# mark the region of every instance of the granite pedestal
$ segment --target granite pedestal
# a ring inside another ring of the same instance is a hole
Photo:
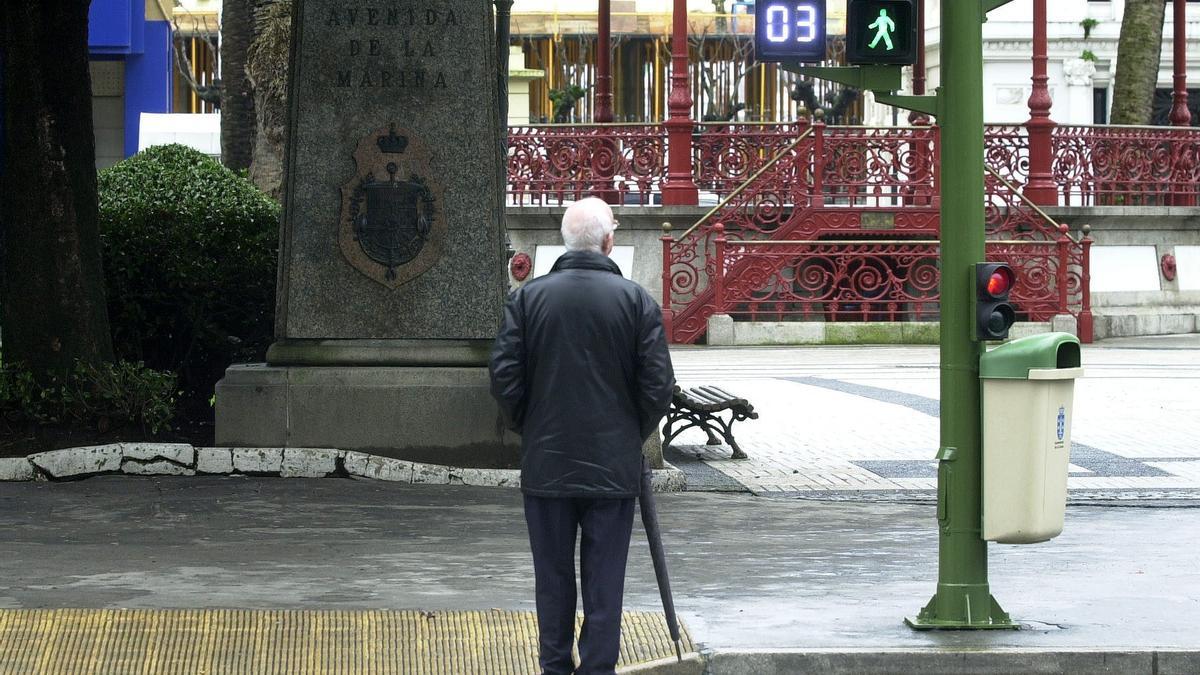
[[[423,366],[272,366],[265,364],[247,364],[230,367],[216,390],[216,445],[234,447],[311,447],[361,451],[390,457],[455,466],[487,468],[514,468],[519,467],[520,437],[504,429],[498,407],[490,395],[487,368]],[[655,432],[642,448],[654,468],[663,468],[661,437]]]
[[[516,468],[519,455],[519,437],[506,430],[490,393],[487,368],[395,366],[271,366],[262,363],[232,366],[217,387],[217,445],[237,447],[317,447],[359,451],[391,457],[456,466],[491,468]]]
[[[518,439],[502,429],[498,409],[488,393],[486,355],[499,323],[508,281],[505,269],[503,124],[499,107],[495,28],[492,3],[486,0],[424,0],[420,3],[378,3],[341,0],[297,0],[294,6],[284,197],[276,313],[276,339],[265,364],[232,366],[216,390],[216,443],[229,446],[328,447],[459,466],[495,467],[516,465]]]

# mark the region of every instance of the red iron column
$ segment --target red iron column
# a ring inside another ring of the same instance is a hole
[[[1173,55],[1173,104],[1169,117],[1171,124],[1175,126],[1190,126],[1191,116],[1188,106],[1188,96],[1186,78],[1187,57],[1186,40],[1186,0],[1173,0],[1173,42],[1174,46]]]
[[[1033,63],[1032,90],[1029,100],[1030,119],[1027,123],[1029,142],[1029,178],[1024,191],[1025,196],[1038,205],[1053,205],[1057,203],[1056,187],[1052,175],[1052,135],[1055,124],[1049,117],[1052,103],[1047,84],[1047,0],[1034,0],[1033,33]]]
[[[596,52],[596,88],[593,118],[594,122],[601,123],[613,122],[613,105],[612,92],[610,36],[611,28],[611,13],[610,0],[599,0],[598,29]]]
[[[1188,108],[1188,99],[1186,71],[1187,67],[1186,0],[1173,0],[1173,102],[1169,117],[1170,123],[1174,126],[1191,127],[1191,114]],[[1177,206],[1194,206],[1196,202],[1195,186],[1185,170],[1177,176],[1172,176],[1170,203]]]
[[[698,191],[692,172],[692,138],[693,122],[690,117],[692,104],[688,74],[688,41],[686,0],[674,0],[673,13],[671,87],[668,102],[669,119],[664,123],[668,136],[668,168],[666,182],[663,188],[663,205],[698,205]]]

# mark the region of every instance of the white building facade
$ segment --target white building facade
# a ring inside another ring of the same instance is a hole
[[[1048,85],[1053,102],[1051,118],[1059,124],[1103,124],[1108,122],[1124,0],[1047,0]],[[1016,0],[991,12],[983,28],[984,50],[985,120],[991,123],[1023,123],[1029,119],[1028,101],[1032,86],[1033,20],[1033,0]],[[940,0],[926,0],[926,35],[928,88],[931,92],[939,80]],[[1188,3],[1188,89],[1200,89],[1200,3]],[[1173,17],[1172,0],[1167,0],[1158,85],[1158,89],[1170,91],[1172,87]],[[1085,23],[1095,22],[1085,38]]]

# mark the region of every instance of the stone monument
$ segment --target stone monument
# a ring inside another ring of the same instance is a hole
[[[297,0],[293,27],[287,153],[277,299],[276,338],[265,363],[231,366],[216,390],[216,443],[223,446],[328,447],[438,463],[474,466],[512,466],[517,459],[517,437],[505,432],[488,390],[487,353],[498,326],[507,283],[504,236],[504,161],[498,100],[496,42],[491,3],[486,0],[395,0],[391,1]]]

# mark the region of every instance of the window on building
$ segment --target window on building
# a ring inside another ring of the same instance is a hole
[[[1108,91],[1107,87],[1097,87],[1093,89],[1093,124],[1108,124]]]
[[[1160,88],[1155,91],[1152,107],[1151,125],[1170,126],[1169,114],[1173,104],[1172,89]],[[1200,126],[1200,89],[1188,89],[1188,102],[1187,107],[1191,114],[1191,126]]]

